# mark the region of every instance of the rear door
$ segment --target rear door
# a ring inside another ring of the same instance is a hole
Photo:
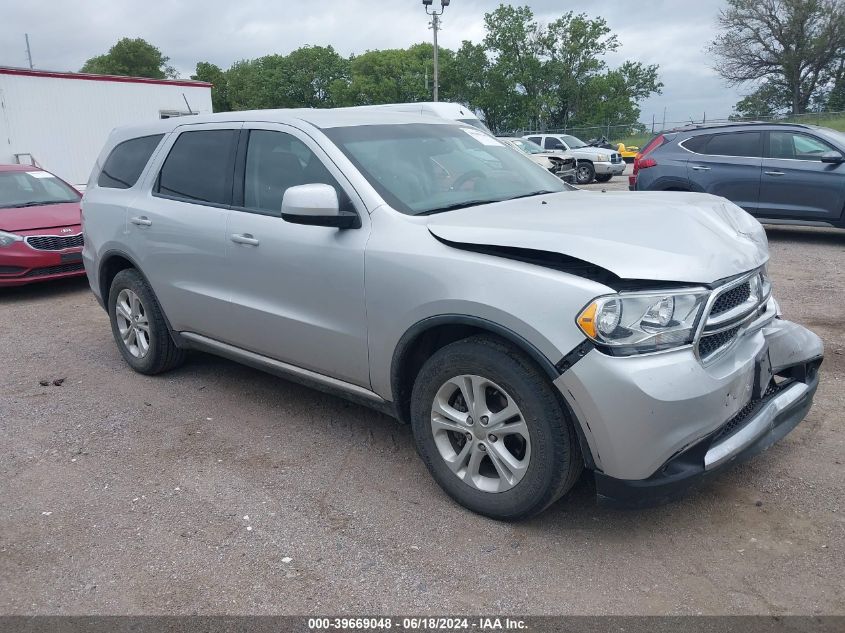
[[[191,331],[213,337],[225,329],[229,306],[226,285],[222,282],[226,273],[226,219],[231,201],[235,153],[240,123],[183,125],[173,132],[157,157],[157,166],[148,178],[152,180],[129,209],[127,227],[134,257],[152,286],[173,328],[179,331]]]
[[[708,138],[696,137],[681,144],[693,154],[687,162],[687,175],[691,185],[695,190],[725,197],[751,213],[756,213],[759,201],[762,160],[763,134],[759,131],[744,131],[711,134]]]
[[[825,152],[840,152],[819,137],[804,132],[790,131],[769,131],[767,149],[763,164],[759,210],[758,214],[765,218],[823,221],[832,222],[840,219],[845,205],[845,164],[821,163],[821,157]]]

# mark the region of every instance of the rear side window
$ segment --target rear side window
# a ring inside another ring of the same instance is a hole
[[[229,206],[231,201],[234,160],[234,153],[237,137],[237,130],[200,130],[181,133],[169,153],[161,169],[156,190],[161,195],[202,203]]]
[[[759,132],[736,132],[738,133],[717,134],[712,136],[706,144],[703,153],[709,155],[713,155],[737,157],[762,157],[762,134]]]
[[[682,142],[682,146],[688,150],[695,153],[703,154],[707,144],[712,137],[712,135],[702,135],[690,138]]]
[[[153,152],[163,137],[163,134],[159,134],[132,139],[118,144],[110,153],[100,173],[97,183],[99,187],[123,189],[130,188],[135,185]]]
[[[528,140],[538,145],[542,145],[542,138],[539,136],[531,136],[533,137],[528,137]]]

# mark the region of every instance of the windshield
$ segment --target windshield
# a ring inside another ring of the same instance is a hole
[[[561,137],[570,148],[578,148],[587,147],[586,143],[575,137],[570,135],[564,135]]]
[[[473,128],[451,125],[413,123],[401,125],[368,125],[325,129],[325,133],[355,165],[369,182],[390,205],[400,212],[412,215],[422,215],[544,193],[569,191],[562,181],[546,170],[538,168],[530,159],[491,136]]]
[[[464,119],[456,119],[457,122],[467,124],[482,130],[489,134],[493,134],[489,129],[483,122],[476,118],[468,118]]]
[[[8,172],[0,172],[0,209],[55,204],[79,201],[81,197],[79,193],[53,175],[43,171],[10,171]]]
[[[528,154],[533,154],[544,153],[544,150],[534,142],[522,139],[513,138],[515,139],[508,139],[509,142],[520,150]]]

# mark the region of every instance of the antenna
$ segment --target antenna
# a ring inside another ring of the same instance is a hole
[[[29,37],[27,33],[25,33],[26,51],[29,66],[30,70],[34,68],[32,58],[30,45],[29,41]]]
[[[192,115],[194,114],[185,94],[186,93],[182,93],[183,98],[188,108],[188,112],[191,116]]]

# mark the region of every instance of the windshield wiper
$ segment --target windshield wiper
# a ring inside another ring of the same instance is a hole
[[[421,216],[428,215],[475,206],[486,204],[490,204],[508,201],[545,194],[559,193],[559,192],[548,190],[538,190],[536,191],[505,198],[482,200],[473,200],[461,202],[420,212],[414,215]]]
[[[539,190],[503,199],[502,201],[508,201],[513,200],[547,194],[560,193],[555,191],[547,190]]]
[[[486,204],[490,204],[502,201],[495,199],[492,200],[487,199],[483,200],[472,200],[455,203],[448,205],[427,210],[414,214],[418,216],[430,215],[448,211]]]

